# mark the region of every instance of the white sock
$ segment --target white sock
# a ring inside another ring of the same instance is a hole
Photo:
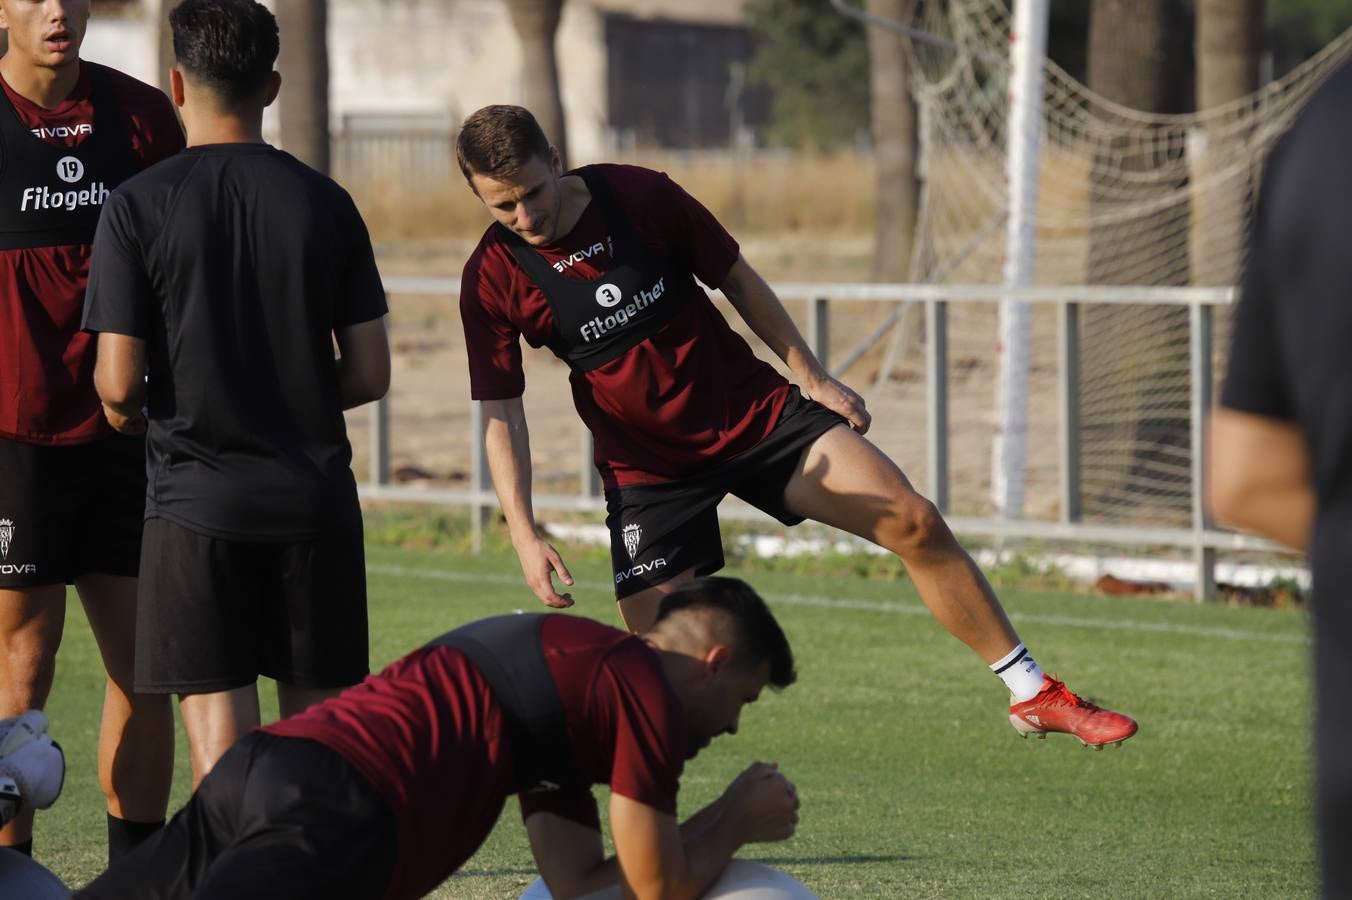
[[[1044,674],[1023,643],[1019,643],[1016,647],[999,660],[989,666],[1000,678],[1018,703],[1031,699],[1038,694],[1043,685]]]

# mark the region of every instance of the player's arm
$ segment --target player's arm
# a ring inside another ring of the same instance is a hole
[[[1307,550],[1316,506],[1308,450],[1303,434],[1293,422],[1245,412],[1221,406],[1212,413],[1210,424],[1210,456],[1206,495],[1213,515],[1222,523],[1256,532],[1299,550]]]
[[[563,898],[580,896],[609,887],[621,881],[620,835],[635,826],[648,835],[641,840],[657,844],[657,851],[629,847],[630,868],[642,873],[645,859],[657,860],[658,878],[667,879],[678,873],[696,882],[709,881],[689,896],[698,896],[720,875],[735,852],[746,843],[779,840],[791,837],[796,826],[798,802],[794,787],[778,773],[776,765],[756,762],[735,779],[720,797],[676,827],[674,818],[642,803],[623,797],[621,820],[616,819],[615,793],[611,798],[611,820],[620,856],[604,858],[600,831],[555,813],[541,811],[530,815],[525,823],[538,869],[553,896]],[[639,891],[631,877],[628,882],[632,896],[686,896],[679,881],[663,881],[658,891]]]
[[[334,333],[339,352],[337,363],[340,399],[345,410],[382,398],[387,393],[390,383],[391,361],[387,330],[382,317],[336,329]]]
[[[125,434],[141,434],[145,432],[146,422],[142,411],[145,399],[146,345],[143,339],[113,332],[99,332],[98,337],[94,378],[96,391],[102,404],[106,418],[114,429]]]
[[[761,276],[739,255],[719,288],[751,329],[789,368],[798,382],[811,398],[844,417],[857,432],[865,433],[872,419],[861,396],[830,375],[815,356],[778,298]]]
[[[486,456],[494,485],[524,576],[531,589],[546,606],[564,608],[574,605],[570,594],[561,594],[555,589],[552,578],[555,572],[565,585],[573,585],[573,579],[555,548],[540,537],[533,511],[531,495],[532,471],[528,430],[522,397],[481,401]]]
[[[740,775],[721,797],[678,828],[673,816],[612,791],[610,806],[610,820],[624,895],[642,898],[692,898],[701,896],[717,880],[735,853],[745,844],[784,840],[795,834],[799,802],[793,785],[771,764],[757,763]]]

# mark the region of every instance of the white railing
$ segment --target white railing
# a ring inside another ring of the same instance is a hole
[[[833,367],[827,353],[831,304],[922,303],[925,310],[927,494],[940,510],[950,513],[949,450],[948,315],[951,305],[1011,300],[1055,305],[1057,314],[1059,521],[950,517],[954,532],[980,536],[1181,548],[1192,552],[1197,570],[1196,598],[1213,599],[1217,550],[1277,550],[1269,541],[1215,528],[1206,514],[1201,495],[1207,436],[1205,421],[1212,403],[1214,310],[1234,302],[1234,288],[1048,287],[1009,288],[998,285],[953,285],[826,283],[780,283],[773,286],[781,300],[807,303],[805,336],[817,356],[835,372],[849,367],[865,349],[863,344]],[[1079,348],[1079,313],[1083,304],[1153,304],[1188,307],[1190,333],[1191,527],[1181,528],[1081,522]],[[363,498],[467,506],[471,509],[477,549],[486,512],[497,507],[484,455],[479,404],[471,401],[470,471],[467,489],[424,489],[390,483],[390,421],[388,401],[380,401],[371,412],[368,482],[359,485]],[[590,457],[590,443],[584,439],[579,447],[580,490],[574,494],[535,494],[535,509],[603,511],[604,503]],[[388,278],[385,285],[391,295],[458,296],[459,281],[447,278]],[[731,518],[764,519],[763,513],[732,501],[721,512]],[[900,308],[888,316],[870,339],[900,319]]]

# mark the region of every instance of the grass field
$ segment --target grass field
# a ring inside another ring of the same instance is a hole
[[[1301,897],[1315,892],[1308,754],[1307,619],[1300,613],[1006,590],[1005,603],[1038,659],[1088,696],[1137,716],[1142,731],[1122,748],[1092,753],[1068,737],[1023,742],[1008,725],[998,681],[926,614],[909,583],[759,572],[747,576],[771,601],[798,655],[800,682],[747,710],[739,735],[720,739],[691,764],[683,781],[682,810],[689,813],[710,800],[751,759],[775,759],[798,785],[803,804],[799,834],[787,843],[746,847],[740,855],[784,868],[825,898],[960,897]],[[444,551],[373,546],[368,550],[373,664],[378,666],[466,620],[517,607],[534,608],[511,556],[498,551],[475,558]],[[95,782],[93,754],[102,691],[96,655],[78,604],[73,603],[49,714],[70,761],[65,794],[38,820],[37,857],[74,886],[100,871],[105,855],[103,801]],[[479,855],[434,896],[450,898],[515,898],[534,875],[520,820],[512,805]],[[619,624],[596,555],[574,559],[579,612]],[[182,746],[173,808],[183,803],[189,776]]]

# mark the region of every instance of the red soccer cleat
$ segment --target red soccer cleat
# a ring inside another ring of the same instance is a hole
[[[1025,739],[1031,735],[1044,740],[1048,732],[1068,733],[1079,739],[1084,746],[1099,750],[1106,746],[1119,745],[1137,732],[1138,726],[1136,721],[1127,716],[1098,706],[1082,699],[1069,690],[1064,683],[1051,676],[1044,675],[1043,687],[1033,699],[1011,705],[1009,717],[1012,725]]]

